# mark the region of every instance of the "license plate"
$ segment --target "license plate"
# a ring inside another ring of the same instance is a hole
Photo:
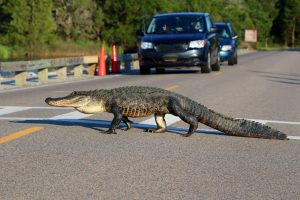
[[[164,60],[166,62],[176,62],[177,61],[177,57],[165,57]]]

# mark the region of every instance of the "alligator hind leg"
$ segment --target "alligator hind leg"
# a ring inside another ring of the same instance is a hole
[[[165,114],[155,114],[154,117],[155,115],[155,120],[158,128],[156,129],[146,129],[147,132],[160,133],[162,133],[166,131],[167,129],[166,122],[164,116],[165,118]]]
[[[179,117],[182,120],[190,125],[189,129],[187,133],[182,135],[183,136],[187,137],[193,134],[194,132],[198,127],[198,121],[196,117],[190,114],[183,109],[176,100],[171,100],[169,107],[170,113],[174,115]]]
[[[127,118],[129,117],[124,116],[123,115],[122,120],[125,124],[126,126],[126,128],[122,129],[122,130],[126,131],[130,129],[132,126],[133,121],[132,123],[132,121]]]

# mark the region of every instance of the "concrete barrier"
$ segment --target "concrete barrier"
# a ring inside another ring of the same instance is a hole
[[[98,56],[83,56],[81,57],[74,57],[62,58],[46,59],[26,61],[4,62],[0,62],[0,73],[11,72],[15,73],[14,79],[17,86],[24,86],[28,85],[27,80],[27,73],[33,70],[37,70],[39,83],[44,84],[48,82],[48,73],[50,69],[53,71],[53,68],[56,72],[56,78],[62,80],[67,79],[67,73],[68,69],[73,72],[75,78],[83,78],[83,69],[86,68],[88,73],[88,76],[91,77],[95,75],[95,73],[98,61]],[[126,71],[131,70],[137,68],[138,64],[138,54],[126,54],[118,57],[118,61],[124,65]],[[110,59],[108,56],[106,60]]]

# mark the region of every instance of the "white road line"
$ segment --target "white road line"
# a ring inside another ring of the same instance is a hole
[[[84,79],[78,80],[74,79],[70,79],[66,82],[55,82],[49,83],[45,85],[40,85],[24,87],[19,88],[18,87],[18,86],[13,86],[11,87],[16,87],[18,88],[10,88],[6,89],[5,88],[2,92],[0,89],[0,94],[5,93],[13,92],[18,91],[28,90],[38,88],[42,88],[54,86],[60,85],[71,84],[80,82],[84,82],[95,81],[104,80],[120,76],[124,76],[121,74],[115,74],[117,75],[112,75],[101,77],[96,77]]]
[[[0,116],[3,115],[4,115],[8,114],[22,111],[28,110],[31,108],[23,107],[7,107],[0,109]]]
[[[79,119],[88,117],[92,115],[93,114],[84,114],[78,111],[74,111],[72,112],[71,112],[55,116],[50,118],[51,119],[57,120],[64,119]]]
[[[109,121],[94,120],[90,119],[86,120],[78,119],[60,119],[40,118],[16,118],[10,117],[12,118],[7,118],[5,119],[10,120],[27,121],[25,120],[31,121],[33,121],[29,123],[34,123],[34,121],[51,121],[62,122],[78,124],[82,123],[83,124],[87,124],[96,125],[100,127],[106,127],[110,126],[111,122]],[[201,129],[197,129],[194,133],[202,133],[218,135],[225,135],[223,132],[216,130]],[[139,123],[135,123],[131,125],[135,128],[146,129],[152,128],[156,128],[156,125],[151,124]],[[168,127],[168,131],[173,131],[179,133],[188,131],[188,128]],[[288,139],[293,140],[300,140],[300,136],[288,136]],[[120,126],[125,126],[122,122]]]
[[[72,111],[74,112],[70,112],[49,118],[39,118],[17,117],[0,117],[0,120],[13,121],[43,121],[41,120],[50,121],[57,121],[64,122],[77,123],[96,124],[100,126],[109,126],[111,122],[107,121],[91,120],[80,120],[84,118],[91,116],[93,114],[84,114],[77,111]],[[3,115],[33,109],[74,109],[72,108],[50,107],[32,107],[10,106],[0,106],[0,116]],[[168,128],[168,130],[178,132],[178,131],[182,132],[186,132],[188,128],[181,128],[171,127],[170,125],[174,124],[182,119],[171,114],[167,114],[165,117]],[[143,121],[138,124],[133,124],[133,127],[138,128],[156,128],[155,118],[153,117]],[[251,119],[247,119],[249,120],[256,121],[264,124],[269,123],[287,124],[294,125],[300,125],[300,122],[286,121],[271,120]],[[212,134],[225,134],[221,132],[216,130],[198,129],[196,132]],[[300,140],[300,136],[288,136],[289,139],[294,140]],[[124,127],[124,124],[120,125]]]
[[[181,120],[179,117],[169,114],[166,114],[165,117],[166,122],[167,126],[168,126],[177,122]],[[140,122],[142,124],[156,125],[155,118],[153,117],[150,118],[144,121]]]
[[[36,106],[38,107],[23,106],[0,106],[0,111],[1,109],[12,108],[21,108],[19,109],[24,108],[25,110],[32,109],[41,109],[58,110],[62,109],[63,110],[74,110],[74,108],[66,107],[52,107],[48,106],[47,108],[47,106],[43,107],[40,107]]]
[[[288,136],[287,138],[291,140],[300,140],[300,136]]]
[[[253,119],[246,119],[249,120],[257,122],[264,124],[269,123],[283,124],[296,125],[300,125],[300,122],[290,121],[285,121],[273,120],[269,120]]]

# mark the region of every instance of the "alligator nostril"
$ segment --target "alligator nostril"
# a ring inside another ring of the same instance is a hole
[[[45,99],[45,102],[48,103],[49,102],[51,98],[49,97]]]

